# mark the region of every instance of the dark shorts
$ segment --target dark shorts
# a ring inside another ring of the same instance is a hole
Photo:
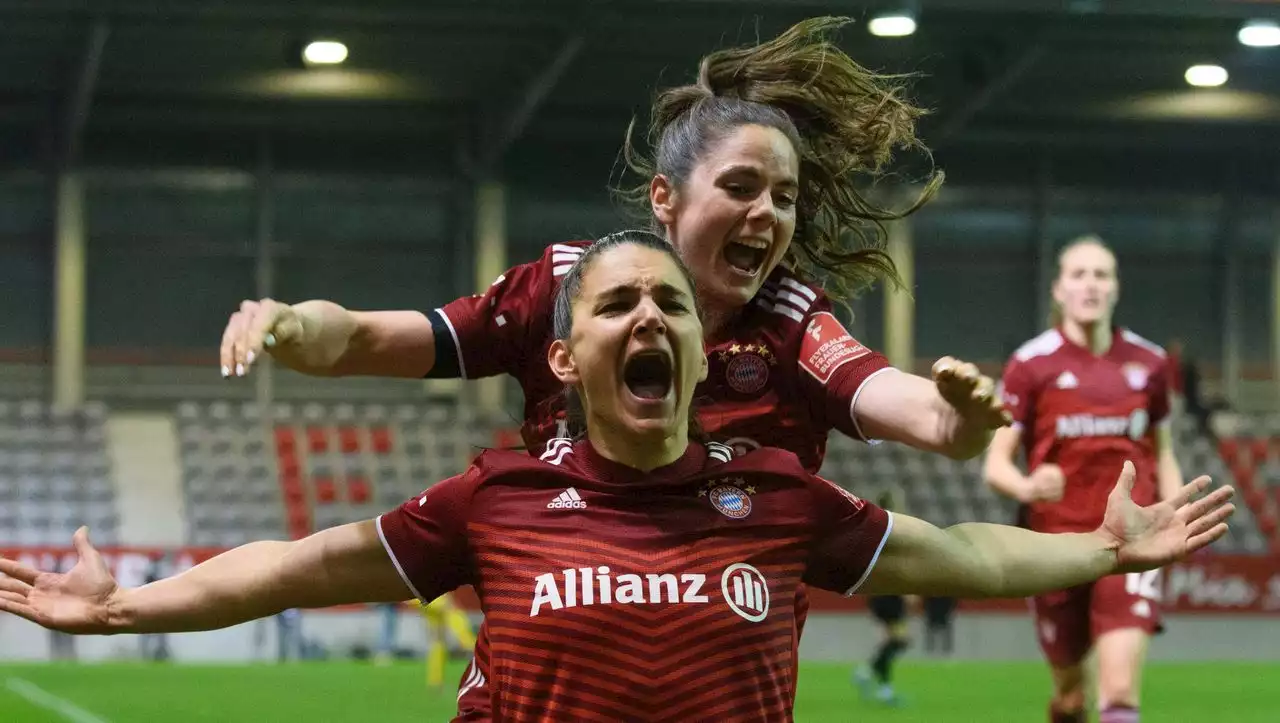
[[[869,599],[869,607],[874,617],[886,624],[893,624],[901,621],[905,616],[905,599],[901,596],[876,596]]]
[[[923,609],[926,620],[930,626],[944,626],[949,623],[957,604],[956,598],[938,597],[929,597],[924,599]]]
[[[1108,576],[1095,582],[1032,598],[1031,602],[1039,641],[1047,659],[1054,667],[1067,667],[1081,662],[1099,636],[1117,629],[1138,628],[1151,635],[1161,631],[1160,593],[1163,574],[1158,571],[1151,573],[1133,573]]]

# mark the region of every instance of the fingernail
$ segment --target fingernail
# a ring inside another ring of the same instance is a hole
[[[247,352],[246,363],[248,364],[252,364],[256,357],[255,353],[252,351]]]
[[[264,346],[270,348],[275,346],[276,342],[276,339],[273,333],[268,333],[265,337],[264,342]]]
[[[224,379],[230,376],[230,369],[225,365],[221,367],[221,374]]]
[[[244,376],[245,369],[243,364],[237,363],[235,371],[236,371],[236,375],[241,377]]]

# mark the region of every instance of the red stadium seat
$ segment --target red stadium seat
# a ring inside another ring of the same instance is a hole
[[[291,453],[279,460],[279,468],[282,479],[296,479],[300,478],[300,465],[297,459]]]
[[[374,427],[371,431],[371,439],[373,450],[379,454],[389,454],[392,448],[392,439],[390,430],[385,427]]]
[[[360,432],[358,428],[347,426],[339,428],[339,440],[341,451],[348,454],[359,452],[361,447]]]
[[[1259,438],[1251,441],[1249,446],[1251,462],[1255,466],[1263,464],[1268,455],[1270,440]]]
[[[1259,512],[1265,509],[1266,505],[1266,497],[1263,492],[1255,487],[1251,486],[1246,487],[1242,485],[1240,491],[1243,498],[1249,509]]]
[[[279,426],[275,428],[274,433],[277,454],[292,453],[296,447],[296,438],[294,428],[287,426]]]
[[[498,449],[509,449],[522,447],[524,443],[519,429],[509,428],[505,428],[495,431],[494,436],[494,446]]]
[[[1275,538],[1277,530],[1277,522],[1274,516],[1269,513],[1259,515],[1257,520],[1259,529],[1263,534],[1269,538]]]
[[[1238,486],[1242,491],[1255,488],[1255,473],[1253,468],[1242,463],[1231,464],[1231,472]]]
[[[321,453],[327,451],[329,447],[329,443],[328,430],[322,427],[308,427],[306,431],[309,450],[314,453]]]
[[[336,486],[333,480],[328,478],[320,478],[315,480],[314,485],[316,495],[316,499],[319,504],[332,504],[336,499]]]
[[[307,536],[310,532],[311,523],[310,518],[305,508],[290,510],[288,514],[288,525],[290,536],[294,539],[300,539]]]
[[[356,504],[364,504],[368,502],[370,498],[370,490],[369,483],[362,477],[357,476],[348,479],[348,496],[351,503]]]
[[[298,484],[285,484],[282,488],[286,508],[292,509],[296,507],[300,507],[305,508],[305,495],[299,482]]]
[[[1235,464],[1239,458],[1239,445],[1235,439],[1222,439],[1219,443],[1219,453],[1223,460],[1229,465]]]

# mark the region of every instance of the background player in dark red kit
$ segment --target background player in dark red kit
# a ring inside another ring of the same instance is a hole
[[[1230,487],[1189,503],[1210,481],[1200,477],[1171,501],[1142,509],[1129,498],[1135,475],[1127,462],[1099,529],[1081,534],[1046,535],[1008,526],[970,523],[943,531],[904,515],[893,515],[804,470],[794,454],[768,447],[732,460],[726,448],[690,443],[694,387],[709,371],[691,279],[665,241],[646,233],[604,241],[570,271],[555,305],[557,340],[548,351],[548,365],[572,390],[588,433],[581,440],[558,440],[538,459],[512,451],[486,451],[468,470],[377,519],[332,528],[297,542],[252,542],[177,576],[132,590],[120,590],[81,528],[75,539],[81,559],[68,574],[44,573],[0,559],[0,608],[48,627],[83,633],[199,630],[227,626],[289,608],[397,600],[410,592],[426,601],[463,584],[474,584],[491,622],[494,720],[535,721],[691,720],[790,721],[795,594],[802,582],[847,593],[940,593],[970,596],[1013,596],[1084,582],[1116,570],[1146,569],[1183,556],[1225,535]],[[581,506],[558,508],[546,504],[569,490]]]
[[[1166,356],[1158,346],[1112,323],[1119,287],[1115,256],[1100,240],[1090,237],[1070,243],[1061,253],[1054,291],[1056,326],[1018,348],[1006,367],[1001,392],[1015,419],[1015,426],[997,432],[986,461],[986,477],[993,488],[1022,502],[1024,521],[1031,529],[1050,532],[1073,532],[1094,529],[1103,517],[1114,467],[1127,459],[1134,461],[1138,474],[1133,496],[1140,505],[1171,497],[1182,487],[1182,475],[1174,454],[1169,426],[1169,371]],[[1160,571],[1105,578],[1097,583],[1037,597],[1033,600],[1038,637],[1053,670],[1055,689],[1050,715],[1053,721],[1084,721],[1083,661],[1091,647],[1097,647],[1099,698],[1102,723],[1130,723],[1138,720],[1139,680],[1148,637],[1160,627]],[[1024,475],[1014,464],[1019,447],[1026,453],[1029,475]]]
[[[655,162],[647,164],[628,143],[628,159],[645,180],[634,197],[690,267],[707,313],[708,380],[699,387],[699,416],[704,429],[741,451],[767,444],[790,449],[812,473],[820,468],[831,428],[857,438],[893,440],[963,459],[985,450],[992,429],[1007,422],[992,383],[970,364],[941,359],[932,381],[892,369],[885,358],[856,341],[831,313],[831,302],[813,279],[824,276],[827,287],[850,293],[881,277],[897,279],[892,263],[883,250],[880,221],[906,214],[878,207],[860,193],[860,181],[878,176],[896,148],[917,146],[913,123],[922,111],[905,101],[896,80],[868,72],[825,38],[847,20],[822,18],[804,22],[761,46],[713,52],[702,62],[697,83],[662,92],[651,111]],[[432,311],[351,312],[330,302],[312,301],[290,306],[272,301],[246,302],[228,324],[221,349],[224,373],[244,373],[264,348],[290,368],[315,375],[375,374],[383,376],[477,378],[507,373],[520,381],[525,397],[524,439],[532,451],[557,434],[564,417],[559,384],[542,362],[552,338],[551,305],[562,277],[583,251],[583,242],[551,245],[540,260],[510,269],[481,295],[460,299]],[[485,633],[481,628],[478,667],[466,673],[462,708],[484,681]],[[800,596],[796,620],[803,624],[807,598]],[[940,176],[920,200],[928,200]]]

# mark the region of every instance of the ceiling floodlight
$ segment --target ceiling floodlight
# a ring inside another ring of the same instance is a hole
[[[337,65],[345,61],[348,55],[348,48],[342,42],[328,40],[310,42],[305,47],[302,54],[304,62],[308,65]]]
[[[912,35],[917,29],[916,19],[912,15],[905,13],[891,13],[877,16],[871,19],[868,25],[868,30],[874,35],[881,37],[902,37]]]
[[[1241,44],[1252,47],[1271,47],[1280,46],[1280,25],[1271,21],[1250,21],[1240,28],[1238,35],[1238,40]]]
[[[1197,87],[1217,87],[1225,84],[1228,78],[1228,73],[1222,66],[1207,64],[1205,65],[1196,65],[1188,68],[1185,74],[1185,79],[1188,84]]]

